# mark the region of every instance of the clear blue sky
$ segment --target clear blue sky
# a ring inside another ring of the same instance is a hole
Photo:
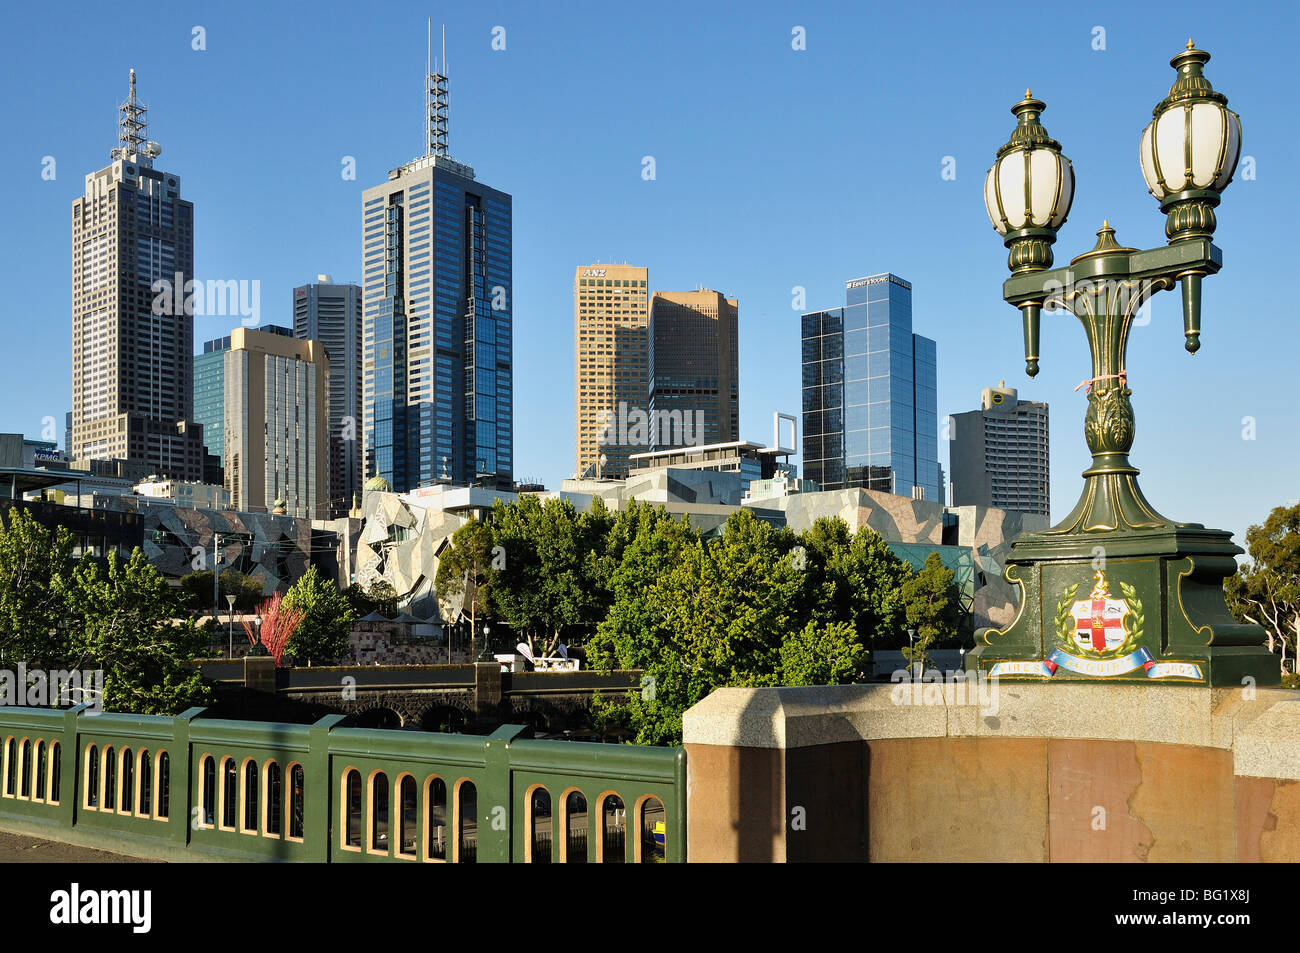
[[[457,4],[267,2],[148,6],[125,16],[99,4],[69,4],[58,14],[32,3],[10,9],[0,41],[11,105],[11,143],[0,155],[7,224],[0,232],[8,358],[0,384],[1,429],[39,436],[44,415],[62,421],[71,404],[70,204],[116,143],[116,110],[134,66],[163,169],[181,175],[182,194],[195,204],[196,277],[261,280],[263,321],[287,321],[292,287],[326,271],[339,280],[360,280],[360,192],[421,151],[426,16],[447,25],[451,99],[450,152],[514,198],[516,472],[555,486],[573,470],[572,278],[576,265],[623,260],[649,267],[654,289],[716,288],[740,300],[741,437],[767,441],[772,411],[800,411],[799,323],[791,288],[806,288],[808,310],[842,304],[845,279],[889,270],[913,282],[915,330],[938,340],[940,416],[976,408],[980,389],[1004,379],[1026,398],[1051,402],[1054,518],[1063,517],[1077,497],[1088,458],[1082,436],[1087,350],[1075,318],[1044,316],[1042,373],[1031,383],[1023,372],[1019,314],[999,298],[1007,254],[984,216],[982,176],[1015,122],[1008,110],[1028,86],[1049,105],[1042,119],[1075,164],[1078,184],[1073,210],[1056,246],[1058,263],[1089,248],[1104,217],[1128,246],[1163,244],[1163,217],[1144,188],[1136,156],[1140,132],[1175,77],[1167,62],[1191,36],[1214,55],[1206,73],[1244,119],[1244,153],[1256,159],[1256,179],[1231,184],[1218,213],[1224,272],[1206,281],[1203,348],[1193,359],[1183,349],[1178,297],[1165,293],[1154,302],[1152,323],[1133,332],[1128,361],[1139,430],[1133,454],[1147,495],[1165,515],[1241,532],[1276,505],[1300,496],[1297,305],[1282,277],[1300,266],[1281,257],[1296,222],[1295,4],[1094,4],[980,5],[827,3]],[[226,319],[198,318],[195,342],[228,332]],[[655,157],[656,180],[642,180],[642,156]],[[356,157],[356,180],[340,176],[344,156]],[[956,159],[956,180],[941,179],[944,156]],[[193,26],[205,28],[206,50],[192,50]],[[793,27],[806,29],[806,50],[792,50]],[[41,178],[44,156],[55,157],[56,179]],[[505,51],[491,48],[495,26],[505,27]],[[1243,440],[1244,417],[1254,418],[1255,440]],[[1095,26],[1104,28],[1105,50],[1094,50]]]

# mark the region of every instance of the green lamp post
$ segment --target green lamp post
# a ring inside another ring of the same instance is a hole
[[[1045,104],[1029,95],[1011,108],[1018,124],[986,176],[985,201],[990,220],[1008,248],[1011,276],[1003,285],[1003,298],[1022,312],[1026,370],[1032,378],[1039,370],[1039,328],[1042,311],[1069,311],[1082,322],[1092,359],[1083,432],[1092,456],[1079,502],[1062,522],[1044,531],[1024,534],[1013,543],[1005,578],[1021,587],[1019,614],[1006,629],[980,629],[967,665],[980,672],[1011,679],[1155,681],[1199,685],[1278,684],[1280,672],[1260,627],[1235,623],[1221,593],[1224,578],[1235,571],[1237,548],[1228,532],[1166,519],[1144,498],[1128,455],[1134,441],[1135,423],[1125,356],[1129,333],[1137,312],[1154,293],[1181,285],[1186,349],[1193,354],[1200,348],[1201,280],[1221,270],[1222,252],[1211,242],[1221,191],[1230,183],[1241,149],[1241,121],[1202,73],[1210,55],[1189,43],[1170,63],[1179,76],[1141,136],[1140,165],[1148,187],[1166,215],[1167,246],[1145,251],[1122,246],[1105,222],[1092,249],[1053,270],[1052,246],[1067,217],[1074,191],[1074,169],[1039,120]]]

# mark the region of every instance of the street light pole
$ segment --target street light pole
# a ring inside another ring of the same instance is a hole
[[[985,200],[988,216],[1010,254],[1002,298],[1021,311],[1027,376],[1039,374],[1039,325],[1042,310],[1070,312],[1081,321],[1091,355],[1091,376],[1074,390],[1086,389],[1085,439],[1092,458],[1078,503],[1063,521],[1047,530],[1023,533],[1014,543],[1004,576],[1021,587],[1020,612],[1006,629],[980,629],[968,665],[997,677],[1039,680],[1137,680],[1199,685],[1278,685],[1278,665],[1264,646],[1264,629],[1234,622],[1223,599],[1223,580],[1237,570],[1234,557],[1242,552],[1228,532],[1164,517],[1148,502],[1137,484],[1138,469],[1128,460],[1136,430],[1125,351],[1138,312],[1154,294],[1181,286],[1185,350],[1193,354],[1200,348],[1202,279],[1220,271],[1223,253],[1212,241],[1221,193],[1231,181],[1241,150],[1241,122],[1202,72],[1211,55],[1189,44],[1169,61],[1178,77],[1141,135],[1139,157],[1142,175],[1165,216],[1166,246],[1145,250],[1123,246],[1105,221],[1092,248],[1053,270],[1052,246],[1071,208],[1075,184],[1074,168],[1039,120],[1045,104],[1029,93],[1011,109],[1018,122],[985,178]]]
[[[229,646],[228,657],[233,659],[233,611],[236,600],[236,596],[227,593],[227,599],[229,610],[229,636],[228,640]]]

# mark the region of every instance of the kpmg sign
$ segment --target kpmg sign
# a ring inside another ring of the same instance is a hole
[[[34,452],[34,465],[51,464],[64,464],[67,462],[66,457],[61,451],[42,449],[36,449]]]

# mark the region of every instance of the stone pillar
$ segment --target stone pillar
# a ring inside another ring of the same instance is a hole
[[[474,664],[475,707],[476,715],[480,718],[486,715],[496,715],[503,698],[502,674],[499,662],[478,662]]]
[[[1092,683],[1052,684],[972,681],[889,685],[719,690],[684,714],[689,861],[1179,861],[1300,860],[1300,692]]]

